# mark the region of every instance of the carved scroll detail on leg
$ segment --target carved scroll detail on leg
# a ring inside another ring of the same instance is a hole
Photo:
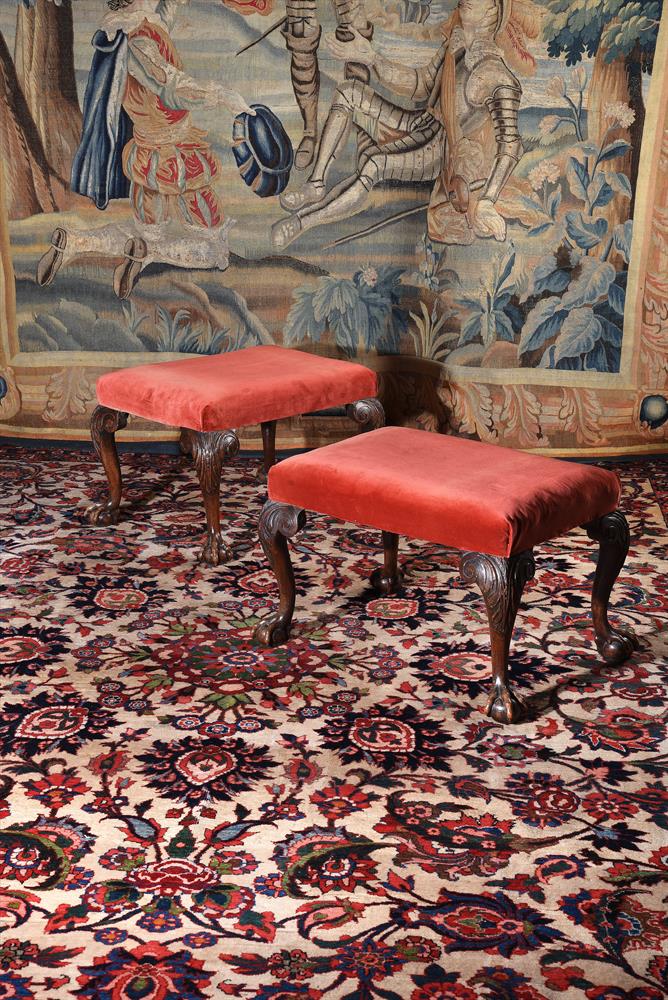
[[[255,639],[263,645],[278,645],[288,641],[295,603],[295,581],[287,541],[303,528],[306,522],[306,516],[303,510],[291,505],[269,500],[264,506],[260,516],[258,527],[261,544],[277,579],[279,590],[279,609],[264,618],[257,626],[255,632]]]
[[[118,522],[122,490],[122,478],[115,439],[115,432],[126,427],[128,414],[102,406],[97,406],[93,412],[90,424],[90,431],[94,450],[102,462],[107,478],[110,497],[107,502],[91,504],[86,510],[84,515],[91,525],[107,525]]]
[[[373,571],[370,578],[370,582],[376,591],[382,594],[387,595],[394,593],[399,589],[402,583],[402,574],[398,566],[398,548],[399,536],[394,533],[382,531],[382,536],[384,555],[384,566]]]
[[[628,552],[630,540],[629,529],[625,516],[618,510],[585,525],[585,529],[591,539],[599,542],[599,554],[592,592],[592,612],[597,648],[602,657],[609,663],[617,664],[626,661],[639,646],[638,640],[632,631],[612,626],[608,619],[609,598],[615,582],[624,564]]]
[[[522,702],[509,687],[508,662],[511,637],[524,586],[534,576],[535,568],[533,552],[527,551],[507,558],[477,553],[466,553],[462,555],[460,567],[463,579],[467,582],[477,584],[484,598],[489,621],[492,656],[492,688],[486,711],[488,715],[499,722],[510,723],[519,721],[525,710]]]
[[[373,430],[385,426],[385,413],[382,405],[377,398],[366,398],[347,405],[346,410],[348,417],[360,425],[363,431]]]
[[[220,526],[220,484],[222,467],[225,460],[237,454],[239,450],[239,440],[234,430],[203,432],[191,431],[189,435],[195,467],[197,471],[203,496],[206,514],[207,528],[206,538],[199,559],[209,565],[217,566],[231,557],[231,550],[222,537]]]

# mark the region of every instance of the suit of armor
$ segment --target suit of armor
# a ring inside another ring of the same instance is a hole
[[[295,164],[298,169],[305,169],[311,165],[317,144],[318,130],[317,122],[320,75],[317,55],[322,31],[318,16],[318,0],[286,0],[287,19],[282,31],[287,47],[291,54],[291,75],[294,93],[303,121],[304,133],[295,155]],[[337,19],[337,34],[343,41],[352,36],[351,27],[367,38],[371,38],[372,30],[364,14],[363,0],[331,0]],[[346,67],[346,76],[369,80],[367,68],[349,63]]]
[[[375,55],[372,70],[379,85],[418,106],[410,110],[381,96],[375,88],[358,80],[345,80],[337,90],[323,132],[312,174],[302,189],[282,195],[281,205],[296,214],[275,224],[272,233],[273,245],[281,249],[307,229],[349,218],[366,207],[370,190],[381,181],[395,180],[406,183],[431,182],[442,176],[445,157],[459,163],[456,180],[460,191],[446,191],[452,212],[463,216],[469,204],[461,205],[461,190],[481,190],[480,200],[493,207],[523,152],[518,127],[518,114],[522,91],[520,83],[504,61],[502,53],[491,37],[480,38],[467,48],[461,31],[455,31],[447,38],[426,67],[410,68]],[[445,127],[439,101],[447,51],[455,58],[455,112],[462,149],[448,149]],[[336,160],[344,151],[351,125],[358,126],[357,171],[327,193],[327,179]],[[468,155],[475,146],[466,138],[490,121],[494,128],[495,156],[487,176],[472,176],[481,169],[481,157]],[[429,231],[433,238],[446,242],[471,242],[474,233],[464,220],[455,234]],[[478,236],[494,235],[479,228]]]

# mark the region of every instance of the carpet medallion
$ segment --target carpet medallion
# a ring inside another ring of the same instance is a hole
[[[252,642],[252,627],[275,602],[275,587],[253,530],[264,497],[251,460],[238,459],[225,470],[222,507],[235,559],[217,570],[195,564],[203,520],[196,475],[184,457],[124,455],[129,510],[117,527],[90,529],[81,510],[101,493],[102,473],[91,455],[6,448],[0,452],[0,999],[183,1000],[225,996],[256,1000],[475,1000],[624,1000],[658,1000],[668,995],[668,797],[667,784],[668,463],[650,461],[619,464],[632,536],[630,556],[613,595],[614,617],[636,628],[643,647],[627,665],[608,668],[596,656],[587,608],[595,549],[581,530],[537,551],[535,580],[528,586],[515,633],[513,671],[533,717],[517,727],[501,727],[483,715],[489,668],[488,630],[482,599],[458,578],[458,553],[419,542],[401,543],[407,585],[399,597],[377,598],[366,582],[379,557],[377,533],[312,515],[293,548],[299,599],[292,642],[264,651]]]

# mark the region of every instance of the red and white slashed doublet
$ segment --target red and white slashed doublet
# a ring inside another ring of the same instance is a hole
[[[177,101],[167,99],[168,74],[161,72],[160,62],[181,72],[182,62],[168,33],[155,23],[146,20],[129,35],[130,46],[136,40],[147,40],[156,54],[154,73],[142,67],[144,75],[150,82],[150,87],[132,74],[132,62],[129,68],[123,106],[133,123],[133,137],[123,149],[123,169],[131,183],[130,198],[136,217],[145,224],[161,223],[175,216],[187,224],[210,228],[218,227],[223,220],[222,208],[213,187],[220,170],[219,162],[206,141],[207,133],[192,124],[190,110],[173,106]]]

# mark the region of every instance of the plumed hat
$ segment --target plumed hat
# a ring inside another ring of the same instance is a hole
[[[242,180],[260,197],[271,197],[279,194],[287,187],[294,158],[292,143],[279,118],[267,107],[261,104],[252,104],[255,116],[242,112],[235,118],[233,126],[233,152]]]

